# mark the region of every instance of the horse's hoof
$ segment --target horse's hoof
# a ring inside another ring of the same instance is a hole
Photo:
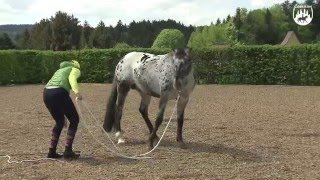
[[[125,142],[126,141],[122,138],[119,138],[118,140],[118,144],[124,144]]]
[[[154,139],[154,141],[158,142],[160,139],[157,135],[156,135]]]
[[[149,151],[152,150],[154,146],[153,147],[154,141],[151,141],[149,140],[148,146],[149,144],[148,149]]]
[[[187,149],[188,148],[186,144],[183,142],[179,142],[179,147],[182,149]]]
[[[115,137],[118,138],[120,138],[121,134],[119,131],[115,133]]]

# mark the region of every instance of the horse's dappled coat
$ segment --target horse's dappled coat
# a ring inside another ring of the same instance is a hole
[[[103,127],[109,132],[114,128],[118,138],[121,138],[121,129],[120,124],[124,102],[127,95],[130,89],[135,89],[140,92],[141,97],[142,97],[139,110],[147,125],[150,132],[150,147],[153,147],[153,142],[156,137],[156,132],[161,124],[162,122],[165,108],[169,99],[176,99],[180,95],[177,104],[178,125],[177,134],[177,141],[183,143],[182,136],[182,131],[184,110],[188,101],[189,97],[195,85],[191,58],[189,48],[183,49],[176,49],[172,52],[164,55],[156,55],[148,53],[138,52],[131,52],[124,56],[119,62],[116,67],[112,90],[107,107],[105,119]],[[151,96],[160,98],[159,110],[154,129],[148,117],[148,108],[151,98]]]

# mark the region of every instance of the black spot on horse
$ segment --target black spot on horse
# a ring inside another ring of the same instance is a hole
[[[133,74],[138,75],[137,69],[135,67],[134,72],[135,73]]]
[[[145,62],[149,57],[150,59],[150,56],[146,54],[143,54],[143,58],[142,56],[141,61],[142,63],[146,63]]]
[[[166,91],[170,88],[168,87],[170,86],[166,85],[163,90],[164,91]]]

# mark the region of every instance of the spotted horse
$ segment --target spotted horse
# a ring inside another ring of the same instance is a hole
[[[116,67],[110,96],[107,105],[103,127],[107,132],[116,131],[115,135],[119,143],[124,143],[125,141],[122,134],[121,127],[121,119],[126,96],[127,96],[130,89],[135,89],[141,94],[141,101],[139,110],[150,132],[149,140],[149,148],[152,149],[154,142],[158,137],[156,133],[159,127],[162,123],[166,106],[169,100],[178,99],[176,111],[177,117],[177,129],[176,140],[182,148],[186,147],[183,141],[182,133],[184,118],[184,112],[190,96],[195,86],[195,82],[191,58],[191,49],[187,48],[178,48],[167,54],[161,55],[157,55],[141,52],[131,52],[125,55],[119,62]],[[148,108],[152,97],[160,98],[159,105],[159,109],[154,128],[148,116]]]

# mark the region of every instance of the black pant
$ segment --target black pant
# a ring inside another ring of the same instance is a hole
[[[66,116],[70,123],[69,130],[74,130],[72,131],[76,132],[78,126],[79,120],[79,116],[73,102],[69,95],[69,94],[65,89],[61,88],[56,88],[52,89],[44,89],[43,96],[43,100],[50,113],[56,122],[55,130],[62,132],[60,131],[63,129],[64,121],[64,116]]]

